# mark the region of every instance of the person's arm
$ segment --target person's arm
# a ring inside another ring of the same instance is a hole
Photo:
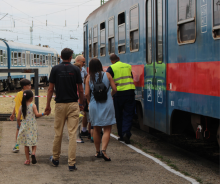
[[[10,120],[13,121],[15,116],[15,106],[13,110],[13,111],[10,117]]]
[[[106,73],[110,83],[112,89],[111,93],[112,97],[117,91],[117,88],[114,81],[112,77],[109,73]]]
[[[88,76],[86,80],[86,87],[85,94],[88,104],[90,103],[90,89],[89,82],[90,76]]]
[[[45,111],[47,111],[49,114],[47,114],[48,116],[51,112],[51,109],[50,104],[54,90],[54,88],[55,84],[53,83],[49,83],[49,87],[47,93],[47,103]]]
[[[37,108],[35,104],[33,104],[33,111],[36,117],[41,117],[45,115],[48,115],[49,113],[49,111],[45,111],[44,113],[38,113],[38,112]]]
[[[21,105],[18,112],[17,121],[17,122],[20,127],[21,123],[20,121],[21,117]]]
[[[78,87],[79,101],[79,106],[81,111],[83,111],[84,107],[83,106],[83,99],[84,95],[83,94],[83,87],[81,82],[79,85],[78,83]]]

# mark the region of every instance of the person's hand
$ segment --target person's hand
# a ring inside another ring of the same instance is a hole
[[[80,111],[83,111],[84,110],[84,106],[80,106],[79,104]]]
[[[49,110],[47,111],[46,112],[45,110],[44,115],[49,115]]]
[[[10,120],[13,121],[14,121],[14,117],[15,117],[13,113],[10,117]]]
[[[45,108],[46,115],[49,115],[51,112],[51,108],[52,107],[48,106]]]

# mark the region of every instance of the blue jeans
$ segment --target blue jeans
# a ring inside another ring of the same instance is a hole
[[[114,97],[114,103],[116,119],[117,124],[118,134],[122,139],[125,134],[129,137],[132,135],[130,131],[132,126],[132,122],[135,111],[135,95],[129,95],[125,96],[118,96]]]

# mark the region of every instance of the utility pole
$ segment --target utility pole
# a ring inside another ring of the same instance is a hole
[[[30,44],[33,45],[33,27],[30,27]]]

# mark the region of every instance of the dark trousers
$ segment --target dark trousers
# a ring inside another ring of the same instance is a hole
[[[116,119],[118,132],[118,135],[122,138],[125,134],[129,137],[131,137],[131,133],[130,131],[132,126],[132,122],[135,110],[135,95],[128,95],[126,96],[118,96],[114,97],[114,103]]]

